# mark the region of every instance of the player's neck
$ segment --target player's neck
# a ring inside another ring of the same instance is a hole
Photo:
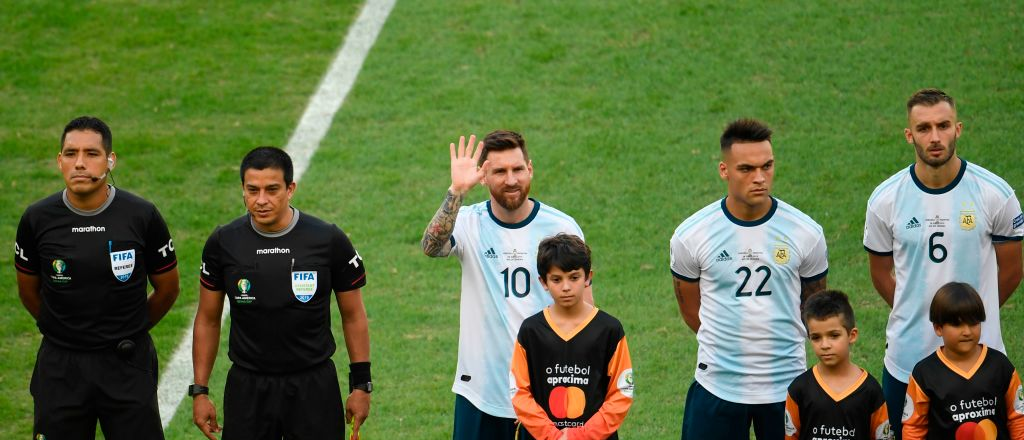
[[[742,221],[749,222],[755,221],[760,219],[767,215],[771,209],[773,200],[769,197],[759,204],[753,205],[741,202],[735,197],[726,197],[726,208],[732,216]]]
[[[565,332],[570,332],[578,327],[590,314],[595,307],[581,299],[575,304],[568,307],[562,306],[556,303],[549,307],[549,315],[551,319],[559,328]]]
[[[77,193],[69,189],[65,192],[68,203],[75,208],[82,211],[93,211],[103,206],[109,196],[110,186],[104,185],[95,190],[84,193]]]
[[[946,187],[955,180],[962,166],[962,159],[955,155],[945,163],[937,167],[933,167],[925,163],[918,159],[914,168],[914,172],[921,183],[931,189],[938,189]]]
[[[857,381],[863,373],[862,369],[847,358],[838,364],[830,366],[820,363],[815,366],[818,374],[827,385],[833,390],[839,392],[845,391]]]
[[[964,371],[969,371],[977,362],[982,352],[982,345],[976,344],[972,349],[966,352],[957,352],[953,350],[949,350],[946,346],[940,347],[940,349],[945,358]]]
[[[527,197],[525,201],[520,206],[514,210],[509,210],[500,205],[492,196],[490,206],[491,211],[495,218],[504,223],[511,224],[517,224],[527,219],[533,210],[535,201]]]

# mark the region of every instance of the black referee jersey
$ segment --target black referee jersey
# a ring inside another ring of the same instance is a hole
[[[217,228],[210,236],[203,251],[200,281],[207,289],[225,292],[230,302],[231,320],[229,346],[229,357],[235,365],[253,371],[265,373],[287,373],[303,370],[329,359],[336,349],[330,326],[331,291],[344,292],[365,286],[365,270],[362,260],[345,234],[336,226],[293,208],[292,223],[282,231],[273,234],[261,232],[254,228],[248,215],[240,217],[228,224]]]
[[[982,345],[982,352],[977,362],[970,371],[961,371],[938,350],[919,362],[914,368],[907,390],[907,402],[904,409],[903,439],[951,439],[969,438],[991,440],[1015,440],[1024,439],[1024,392],[1021,388],[1021,381],[1013,365],[1003,353]]]
[[[59,346],[76,350],[92,350],[109,348],[116,342],[145,331],[150,327],[147,305],[148,275],[164,273],[177,265],[173,244],[166,224],[154,205],[131,193],[108,186],[110,193],[104,205],[93,211],[82,211],[75,208],[67,201],[64,190],[49,196],[28,207],[18,225],[14,263],[19,272],[40,277],[42,303],[37,321],[38,327],[47,340]]]
[[[890,440],[894,438],[888,419],[887,408],[880,385],[870,374],[863,370],[859,379],[846,390],[831,390],[818,373],[818,365],[799,375],[789,386],[786,402],[785,434],[787,440],[839,439],[846,440]]]

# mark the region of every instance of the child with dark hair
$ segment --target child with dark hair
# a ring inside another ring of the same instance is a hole
[[[880,385],[871,375],[850,360],[850,347],[859,338],[853,311],[846,294],[835,290],[827,290],[811,295],[803,305],[802,318],[814,351],[820,362],[796,378],[789,386],[786,401],[785,440],[835,439],[868,440],[891,440],[893,436],[888,419],[887,409]]]
[[[582,439],[618,439],[617,432],[632,403],[634,386],[630,355],[622,326],[618,320],[581,299],[585,288],[592,280],[590,249],[579,237],[562,233],[544,240],[539,245],[537,267],[541,283],[553,298],[554,304],[525,320],[520,328],[514,348],[511,367],[516,389],[512,402],[520,424],[517,428],[517,436],[521,439],[567,440]]]
[[[943,346],[917,364],[913,371],[907,391],[906,403],[903,412],[903,439],[984,439],[989,440],[1024,439],[1024,393],[1018,373],[1004,354],[979,343],[981,324],[986,318],[984,304],[976,290],[967,283],[951,282],[938,289],[931,303],[929,316],[936,334],[943,339]]]

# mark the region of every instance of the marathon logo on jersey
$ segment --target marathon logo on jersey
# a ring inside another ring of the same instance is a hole
[[[1022,226],[1024,226],[1024,213],[1021,213],[1013,219],[1012,224],[1012,229],[1016,229]]]
[[[976,226],[976,218],[974,210],[965,210],[961,211],[960,220],[960,228],[966,231],[972,231]]]
[[[496,259],[499,257],[493,248],[493,246],[486,251],[484,253],[485,258],[492,259]]]
[[[260,249],[255,250],[257,255],[280,254],[290,254],[290,248],[274,248]]]
[[[723,251],[715,258],[715,262],[719,262],[732,261],[733,259],[731,255],[725,250],[721,250]]]
[[[908,221],[905,227],[905,229],[909,230],[910,229],[920,228],[921,224],[916,217],[912,217],[910,221]]]
[[[105,226],[86,226],[84,227],[72,227],[71,230],[72,233],[77,233],[98,232],[105,232]]]
[[[121,282],[125,282],[129,280],[134,270],[136,258],[135,250],[131,249],[119,251],[114,251],[111,249],[109,253],[113,273],[117,280]]]
[[[317,271],[292,271],[292,288],[294,296],[301,302],[304,303],[308,302],[314,295],[317,289]]]

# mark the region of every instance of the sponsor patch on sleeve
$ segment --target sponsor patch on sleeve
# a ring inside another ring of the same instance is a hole
[[[1024,213],[1020,214],[1014,218],[1013,223],[1013,229],[1016,229],[1024,225]]]

